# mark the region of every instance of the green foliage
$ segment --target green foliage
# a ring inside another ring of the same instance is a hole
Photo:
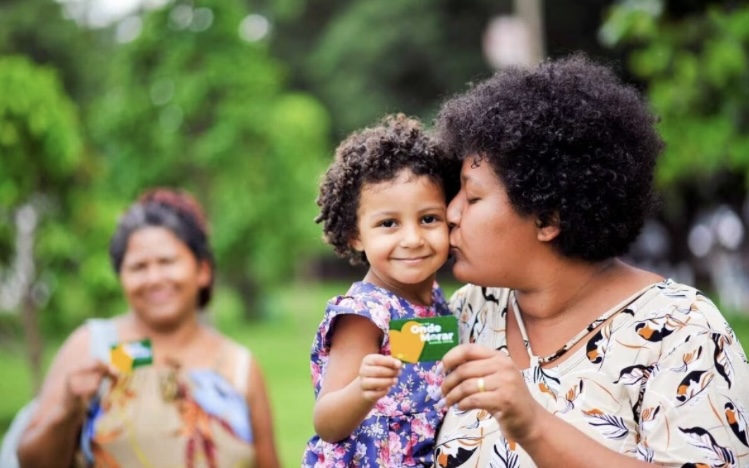
[[[679,18],[669,17],[660,1],[621,1],[613,8],[601,30],[601,38],[612,46],[627,46],[632,48],[629,63],[631,71],[648,83],[648,97],[661,121],[660,129],[668,147],[658,169],[657,178],[662,187],[689,179],[702,179],[723,170],[744,174],[749,182],[749,109],[746,105],[749,99],[749,5],[732,2],[712,2],[704,14],[696,13]]]
[[[52,190],[60,190],[74,175],[81,160],[82,143],[75,106],[65,94],[54,71],[45,67],[38,67],[25,58],[18,56],[0,57],[0,159],[2,163],[2,175],[0,179],[0,207],[15,207],[30,200],[34,196]]]
[[[277,33],[272,37],[271,46],[277,55],[284,58],[293,70],[295,83],[318,94],[331,112],[336,140],[358,128],[371,124],[386,113],[403,112],[430,121],[442,97],[464,89],[466,81],[487,75],[491,72],[482,55],[481,36],[489,19],[511,5],[509,1],[461,0],[409,1],[383,2],[376,0],[349,2],[348,1],[308,2],[304,16],[281,18],[277,23]]]
[[[175,2],[164,9],[145,14],[139,38],[118,48],[112,60],[107,90],[93,106],[91,128],[95,145],[103,151],[108,169],[108,189],[123,200],[131,200],[141,189],[156,185],[179,186],[193,191],[205,204],[213,225],[213,238],[221,277],[235,287],[253,290],[281,280],[290,274],[296,261],[319,245],[319,229],[313,224],[317,178],[327,161],[328,114],[312,96],[285,91],[285,68],[271,57],[263,44],[243,41],[239,33],[240,22],[248,13],[241,1],[206,0],[198,2]]]
[[[37,302],[40,306],[50,299],[48,307],[55,309],[65,302],[66,296],[51,293],[58,291],[80,291],[81,283],[70,272],[93,258],[82,241],[94,228],[90,213],[77,211],[75,207],[86,208],[84,188],[91,175],[92,166],[86,155],[76,106],[66,94],[55,71],[47,67],[38,66],[21,56],[0,57],[0,158],[2,165],[0,172],[0,218],[4,227],[0,234],[3,256],[2,269],[8,268],[8,261],[14,254],[15,223],[12,218],[16,210],[26,204],[33,204],[41,221],[35,233],[34,260],[38,278],[34,278]],[[90,300],[81,300],[70,306],[78,311],[90,304]]]

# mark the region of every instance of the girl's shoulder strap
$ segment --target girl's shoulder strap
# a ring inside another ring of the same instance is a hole
[[[118,338],[116,322],[114,318],[90,318],[86,323],[89,329],[91,341],[90,352],[91,356],[105,362],[109,362],[109,354],[111,346],[117,344]]]

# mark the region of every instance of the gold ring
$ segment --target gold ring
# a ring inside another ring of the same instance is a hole
[[[478,389],[479,393],[483,392],[486,390],[485,386],[485,382],[483,377],[480,377],[477,382]]]

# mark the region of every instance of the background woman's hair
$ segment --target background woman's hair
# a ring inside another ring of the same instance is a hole
[[[208,225],[203,209],[194,197],[183,191],[166,188],[156,188],[145,191],[128,209],[119,220],[110,242],[109,253],[111,262],[116,273],[120,273],[130,236],[135,231],[149,227],[161,227],[169,230],[187,246],[198,261],[207,261],[211,269],[211,282],[198,292],[198,305],[201,309],[210,303],[215,275],[215,261],[208,237]]]
[[[656,160],[663,150],[663,142],[654,127],[656,120],[636,90],[620,81],[611,69],[594,63],[580,53],[564,59],[547,61],[532,69],[513,68],[504,70],[444,104],[437,118],[437,133],[447,152],[458,159],[477,156],[489,162],[503,184],[513,206],[519,214],[536,217],[543,226],[558,220],[561,233],[552,243],[563,255],[590,261],[597,261],[625,254],[641,230],[646,217],[655,206],[653,179]]]

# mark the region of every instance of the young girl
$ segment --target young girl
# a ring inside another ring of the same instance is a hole
[[[458,174],[435,144],[424,133],[418,121],[399,115],[386,117],[380,125],[352,134],[337,147],[335,160],[324,177],[317,202],[322,209],[316,221],[323,223],[324,237],[339,255],[348,258],[352,264],[363,263],[370,267],[363,280],[352,285],[346,294],[330,300],[315,338],[311,353],[311,373],[317,399],[314,410],[315,435],[307,444],[302,467],[372,467],[431,466],[435,432],[442,418],[442,411],[435,406],[440,399],[441,375],[435,370],[437,362],[405,364],[390,356],[389,319],[450,315],[442,292],[435,282],[435,273],[448,258],[449,238],[446,217],[446,183],[450,174]]]

